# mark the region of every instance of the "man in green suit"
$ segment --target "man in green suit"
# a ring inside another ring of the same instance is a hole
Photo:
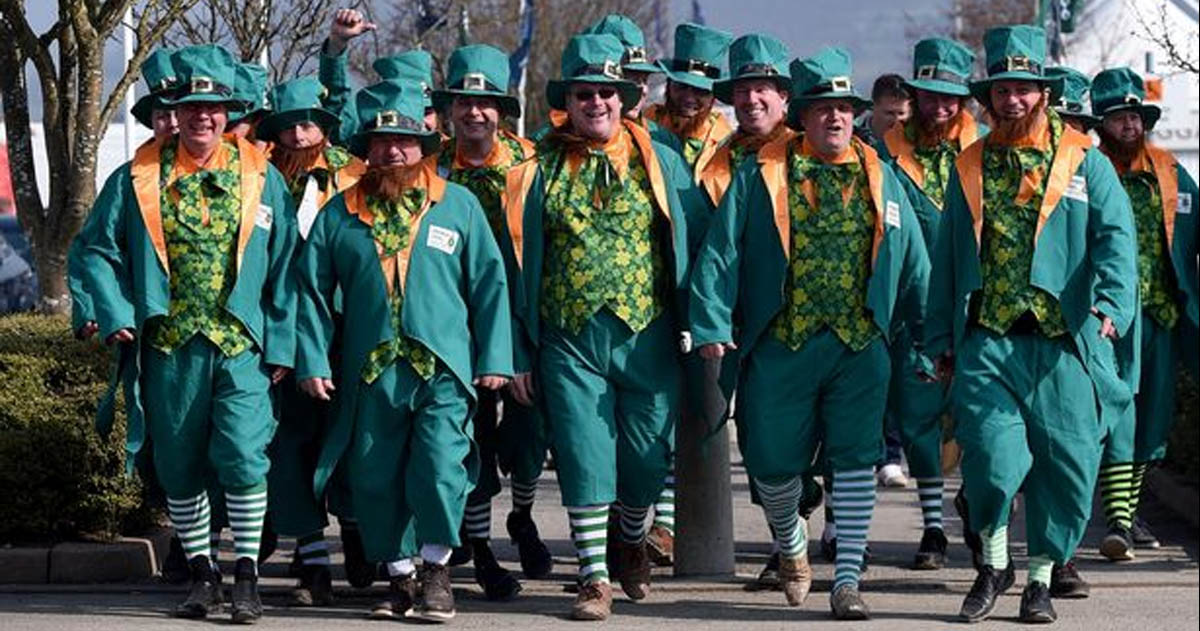
[[[1066,564],[1084,534],[1099,464],[1102,428],[1130,407],[1133,393],[1124,368],[1132,364],[1118,340],[1137,319],[1135,241],[1131,209],[1113,169],[1086,136],[1064,125],[1049,105],[1060,97],[1062,82],[1042,75],[1046,36],[1041,28],[1023,25],[990,29],[985,36],[988,78],[970,84],[971,92],[997,124],[985,138],[969,146],[956,159],[937,238],[928,304],[925,353],[935,358],[938,376],[954,378],[952,401],[956,438],[963,451],[962,470],[972,529],[983,539],[982,566],[959,614],[966,621],[984,620],[994,609],[998,596],[1014,584],[1014,572],[1007,548],[1007,524],[1014,494],[1023,489],[1030,574],[1021,600],[1020,619],[1026,622],[1050,622],[1056,618],[1049,591],[1053,563]]]
[[[290,197],[280,175],[248,141],[222,137],[229,110],[243,106],[231,97],[236,63],[229,52],[213,44],[179,49],[171,59],[180,87],[168,103],[177,109],[179,137],[142,145],[133,161],[110,176],[93,209],[94,218],[81,236],[85,289],[92,296],[100,332],[109,344],[136,345],[121,371],[140,383],[146,428],[135,415],[128,430],[129,452],[136,453],[145,429],[150,430],[157,476],[167,495],[168,514],[183,543],[192,570],[192,589],[175,615],[201,618],[220,609],[221,585],[209,556],[210,503],[204,473],[211,467],[224,494],[234,537],[236,563],[232,613],[235,622],[251,622],[262,615],[256,582],[260,536],[266,509],[267,445],[276,426],[268,390],[289,372],[295,353],[294,298],[288,273],[296,236]]]
[[[368,560],[385,562],[391,579],[389,600],[372,609],[376,617],[413,616],[440,623],[456,615],[446,564],[458,537],[466,497],[478,474],[478,460],[469,435],[476,388],[496,390],[512,375],[511,319],[504,264],[482,209],[469,190],[440,178],[428,156],[438,149],[439,137],[423,123],[423,88],[415,82],[386,80],[358,92],[356,106],[361,124],[349,148],[367,160],[368,170],[356,185],[335,197],[319,214],[297,260],[295,277],[301,293],[297,322],[299,339],[297,380],[302,390],[323,401],[335,394],[329,350],[334,338],[334,292],[340,288],[346,305],[340,348],[333,349],[341,365],[336,418],[323,443],[313,486],[320,498],[335,468],[344,467]],[[422,563],[417,577],[412,557],[419,552]]]
[[[803,134],[767,145],[739,171],[726,192],[698,255],[692,274],[690,313],[693,335],[703,358],[718,358],[737,348],[742,352],[737,419],[747,470],[754,480],[781,549],[779,580],[790,606],[800,606],[810,589],[812,573],[807,557],[806,524],[798,517],[803,475],[812,467],[819,445],[833,472],[832,507],[838,530],[836,567],[830,605],[837,619],[866,619],[870,614],[857,589],[866,537],[875,501],[874,466],[882,449],[882,421],[890,369],[886,346],[896,318],[904,317],[919,325],[929,266],[917,221],[899,180],[873,149],[852,136],[854,115],[869,104],[851,87],[851,56],[842,49],[830,48],[790,65],[792,84],[788,121]]]

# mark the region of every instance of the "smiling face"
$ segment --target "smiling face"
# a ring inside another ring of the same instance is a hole
[[[281,130],[278,135],[278,140],[280,144],[289,149],[296,150],[305,149],[323,145],[325,141],[325,134],[319,125],[311,121],[302,121]]]
[[[193,102],[181,104],[176,110],[180,140],[193,156],[207,156],[214,150],[220,141],[228,122],[226,104],[220,103]]]
[[[460,95],[453,99],[450,109],[450,117],[456,137],[465,140],[479,142],[492,138],[497,131],[500,117],[499,104],[495,98],[483,96],[472,96]]]
[[[162,109],[154,108],[151,114],[151,121],[154,137],[160,141],[163,141],[179,132],[179,126],[174,109]]]
[[[711,108],[715,97],[711,92],[705,91],[680,82],[668,81],[667,88],[667,102],[672,114],[686,118],[692,118]]]
[[[367,156],[369,165],[373,167],[385,167],[415,165],[423,158],[420,139],[415,136],[401,134],[383,133],[369,135]]]
[[[923,120],[926,124],[939,125],[944,125],[951,122],[960,112],[962,104],[962,97],[919,89],[916,92],[917,107]]]
[[[783,120],[789,93],[780,90],[774,81],[767,79],[744,79],[736,82],[733,87],[733,104],[740,131],[755,135],[767,135]]]
[[[567,111],[570,123],[577,134],[593,140],[606,141],[610,139],[619,127],[622,105],[619,92],[614,85],[603,83],[574,83],[569,86],[566,102]]]
[[[814,102],[803,110],[802,120],[805,133],[810,143],[822,157],[831,158],[840,155],[850,144],[853,134],[854,104],[848,99],[827,99]]]
[[[1049,89],[1035,81],[1013,80],[1002,80],[993,82],[990,87],[991,111],[1001,120],[1014,121],[1023,119],[1037,111],[1039,103]]]

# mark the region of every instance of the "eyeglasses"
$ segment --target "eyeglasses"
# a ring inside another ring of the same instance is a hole
[[[594,90],[585,88],[574,91],[574,98],[580,102],[587,102],[592,100],[597,94],[603,100],[607,100],[613,98],[617,93],[616,88],[605,87]]]

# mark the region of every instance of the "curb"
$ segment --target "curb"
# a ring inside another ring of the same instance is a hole
[[[125,582],[148,578],[157,574],[169,544],[171,530],[162,529],[142,538],[123,537],[113,542],[102,543],[82,542],[66,542],[47,547],[16,547],[0,549],[0,584],[76,584]]]
[[[1174,475],[1160,468],[1155,468],[1147,471],[1145,480],[1146,488],[1167,508],[1178,517],[1192,529],[1200,528],[1200,495],[1195,488],[1187,486],[1178,481]]]

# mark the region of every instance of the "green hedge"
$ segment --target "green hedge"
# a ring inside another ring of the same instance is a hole
[[[124,532],[144,530],[154,518],[143,499],[139,481],[124,475],[124,415],[119,411],[115,431],[103,440],[92,427],[97,401],[106,388],[109,367],[107,352],[97,341],[77,342],[70,334],[67,319],[33,315],[0,316],[0,494],[0,544],[41,542],[83,538],[110,538]]]

